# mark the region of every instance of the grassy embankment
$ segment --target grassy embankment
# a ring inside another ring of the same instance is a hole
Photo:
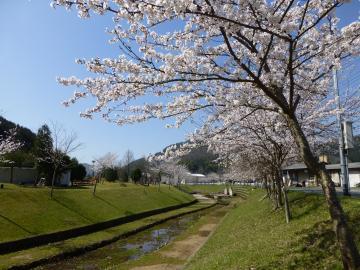
[[[207,194],[212,193],[224,192],[225,185],[217,185],[213,184],[215,185],[181,185],[181,189],[187,192],[194,192]]]
[[[12,240],[31,236],[39,234],[63,230],[103,221],[152,209],[165,207],[188,202],[194,199],[189,195],[181,192],[174,188],[161,187],[159,191],[157,186],[146,187],[138,185],[129,184],[122,186],[117,183],[106,183],[104,184],[99,184],[96,192],[96,196],[92,196],[92,188],[82,188],[60,189],[55,190],[53,200],[49,196],[49,188],[42,188],[20,187],[15,185],[5,184],[5,188],[0,190],[0,242]]]
[[[109,240],[145,226],[167,219],[172,218],[178,215],[186,214],[192,211],[197,211],[209,206],[209,203],[205,202],[200,202],[183,208],[152,216],[105,230],[99,231],[95,233],[73,238],[63,241],[25,250],[3,255],[0,255],[0,269],[7,269],[11,267],[24,265],[44,259],[50,258],[79,249],[89,250],[87,247],[100,242]],[[99,258],[100,257],[94,257],[90,264],[93,263],[104,266],[109,262],[104,259],[108,256],[105,254]],[[119,252],[118,257],[124,256],[123,252]],[[116,261],[116,257],[114,257],[112,261]],[[213,211],[210,209],[206,211]]]
[[[186,270],[205,269],[230,269],[258,269],[342,269],[340,258],[328,212],[322,195],[306,194],[298,192],[290,192],[290,197],[293,219],[289,225],[284,222],[284,215],[282,209],[274,212],[268,200],[259,201],[264,194],[263,190],[255,190],[250,192],[250,197],[246,200],[238,203],[236,208],[230,211],[214,234],[199,252],[195,255],[187,266]],[[354,232],[358,246],[360,248],[360,199],[352,198],[342,198],[342,204],[349,217],[350,225]]]

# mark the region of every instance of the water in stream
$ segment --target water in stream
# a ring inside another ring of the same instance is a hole
[[[117,241],[104,247],[86,253],[82,255],[66,259],[36,268],[39,269],[55,269],[68,270],[72,269],[87,270],[110,269],[112,266],[120,264],[130,260],[135,260],[148,253],[155,251],[171,242],[174,238],[185,230],[199,219],[204,214],[204,210],[199,212],[176,218],[137,234]]]

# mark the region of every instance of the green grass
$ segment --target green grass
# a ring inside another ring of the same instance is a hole
[[[137,260],[129,261],[125,263],[113,267],[112,270],[130,270],[136,267],[146,266],[159,264],[163,264],[184,265],[187,261],[182,259],[169,257],[162,255],[162,252],[174,250],[174,246],[177,241],[185,240],[185,239],[198,234],[200,229],[203,225],[208,224],[218,223],[223,217],[227,211],[224,206],[216,206],[203,212],[201,217],[197,220],[189,224],[186,230],[176,237],[173,242],[163,247],[157,251],[147,254]],[[173,269],[170,266],[169,269]]]
[[[49,188],[43,188],[21,187],[9,184],[5,184],[5,188],[0,190],[0,242],[17,239],[39,234],[57,231],[85,225],[103,221],[152,209],[159,208],[184,203],[193,200],[191,196],[175,189],[162,186],[159,191],[156,186],[145,187],[138,185],[129,184],[125,187],[121,186],[117,183],[107,183],[98,185],[96,196],[92,196],[92,187],[85,188],[55,189],[53,200],[49,197]]]
[[[181,185],[181,187],[184,191],[191,192],[195,192],[207,194],[212,193],[223,192],[225,187],[225,185],[207,185],[203,184],[205,185]]]
[[[209,204],[200,202],[186,207],[153,216],[104,230],[94,233],[70,239],[63,241],[25,250],[3,255],[0,255],[0,269],[7,269],[11,267],[25,264],[45,258],[52,257],[78,248],[82,248],[105,240],[111,239],[125,233],[146,225],[171,217],[181,214],[204,208],[209,206]],[[96,257],[94,259],[97,264],[106,264],[106,260],[107,254],[105,253],[100,258]],[[119,256],[123,256],[122,252],[119,251]],[[78,258],[81,262],[81,257]],[[211,211],[210,209],[205,211]]]
[[[282,210],[273,211],[269,200],[259,201],[265,193],[261,190],[252,190],[247,200],[238,203],[236,208],[230,211],[214,234],[199,252],[195,255],[187,266],[186,270],[205,269],[225,269],[229,270],[254,269],[342,269],[338,248],[335,242],[335,238],[323,196],[319,195],[292,192],[290,196],[293,219],[289,225],[284,222],[284,215]],[[342,198],[342,204],[349,217],[350,223],[359,248],[360,246],[360,199]]]

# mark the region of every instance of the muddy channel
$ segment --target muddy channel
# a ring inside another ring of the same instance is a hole
[[[182,233],[198,220],[202,216],[207,214],[209,210],[204,210],[177,218],[173,219],[132,236],[117,241],[108,245],[75,257],[68,258],[45,265],[37,267],[36,269],[55,269],[68,270],[72,269],[87,270],[110,269],[117,268],[113,266],[118,266],[129,261],[138,259],[144,255],[155,251],[172,242],[174,238]]]

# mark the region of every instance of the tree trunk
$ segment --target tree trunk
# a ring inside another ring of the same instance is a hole
[[[96,176],[95,179],[94,177],[95,181],[93,192],[93,196],[95,196],[96,192],[97,182],[98,182]]]
[[[274,179],[276,186],[276,191],[278,203],[279,206],[282,206],[283,204],[282,198],[282,194],[281,181],[282,181],[280,177],[279,179],[279,176],[275,176]]]
[[[286,223],[289,223],[291,219],[291,215],[289,203],[287,193],[287,189],[285,185],[284,184],[283,189],[284,203],[284,207]]]
[[[268,181],[268,177],[266,176],[267,175],[263,176],[265,188],[267,193],[267,197],[270,198],[271,198],[271,192]]]
[[[279,202],[277,198],[277,194],[276,190],[275,183],[274,179],[272,179],[272,186],[271,190],[273,202],[274,204],[274,208],[275,210],[279,208]]]
[[[344,212],[336,194],[335,186],[326,170],[324,165],[319,163],[313,154],[306,138],[297,120],[295,115],[284,114],[292,135],[299,149],[304,162],[309,170],[318,178],[323,189],[331,218],[333,223],[334,231],[335,231],[342,258],[344,269],[360,269],[360,256],[351,232],[348,226]]]
[[[289,223],[291,219],[291,215],[289,203],[288,198],[287,186],[285,182],[284,184],[283,177],[281,167],[282,166],[277,166],[277,175],[276,179],[280,186],[280,196],[283,196],[283,204],[284,208],[285,216],[286,223]]]
[[[55,181],[56,175],[57,166],[56,165],[53,172],[52,181],[51,188],[50,197],[53,198],[53,193]]]
[[[161,172],[159,172],[158,186],[158,191],[160,191],[160,187],[162,178],[161,176]]]

